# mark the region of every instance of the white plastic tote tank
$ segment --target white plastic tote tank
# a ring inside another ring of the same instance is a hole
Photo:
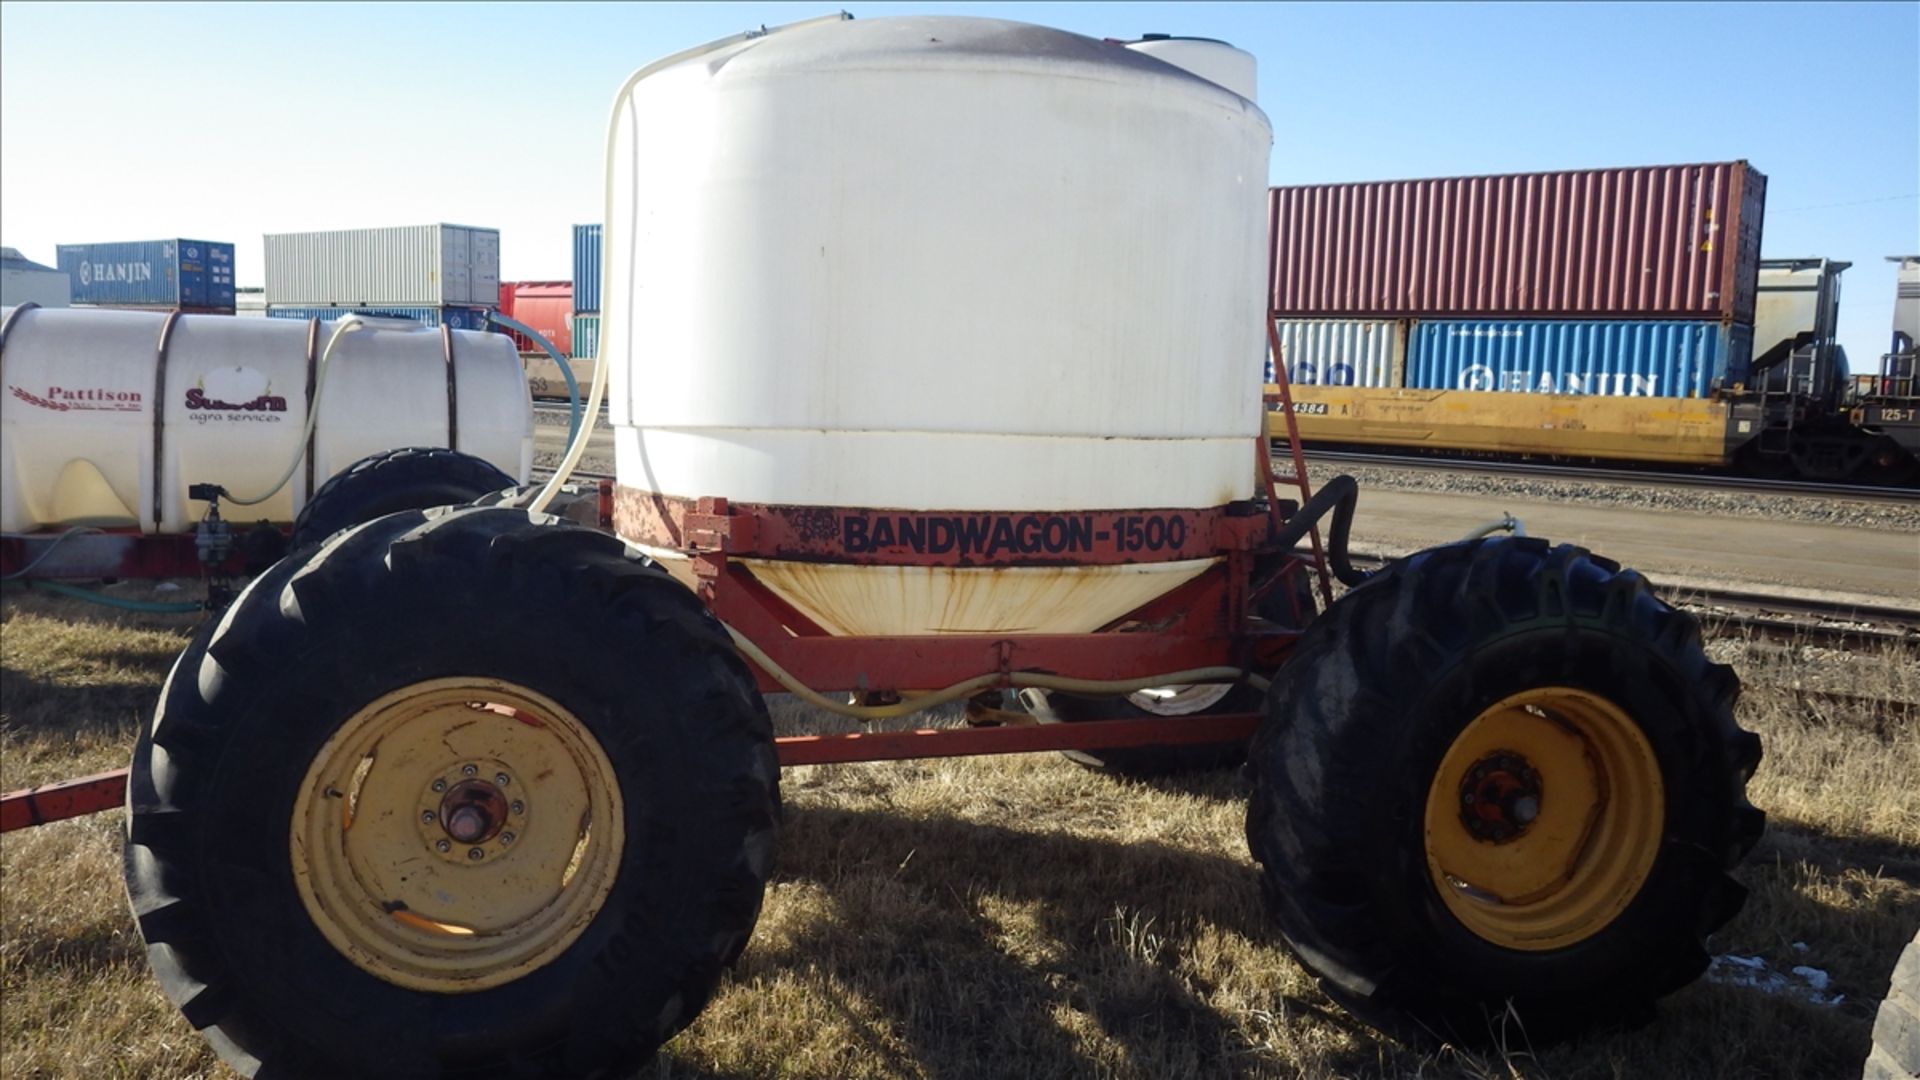
[[[3,311],[0,366],[0,531],[15,533],[70,526],[135,527],[147,533],[190,531],[207,507],[187,497],[190,484],[214,483],[245,499],[272,487],[299,448],[308,403],[310,322],[187,315],[177,317],[161,353],[167,314],[81,309]],[[453,331],[453,402],[450,408],[445,344],[439,330],[399,331],[362,329],[345,334],[335,349],[321,391],[312,444],[313,485],[369,454],[403,446],[449,446],[483,458],[524,481],[532,458],[532,405],[514,346],[505,335]],[[262,505],[227,510],[233,520],[291,522],[310,493],[305,462],[284,488]],[[324,353],[334,325],[320,324],[312,356]]]
[[[1260,406],[1269,121],[1244,94],[1126,46],[1030,25],[977,18],[907,17],[814,24],[757,38],[654,73],[616,106],[601,352],[611,368],[618,482],[641,492],[748,503],[934,511],[1013,512],[1215,507],[1252,495]],[[1091,630],[1203,571],[1206,560],[1136,566],[995,570],[844,566],[752,561],[754,574],[819,623],[841,633]],[[1218,65],[1251,92],[1252,57],[1210,41],[1188,52],[1245,58]]]

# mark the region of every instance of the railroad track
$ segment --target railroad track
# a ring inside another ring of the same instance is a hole
[[[1909,605],[1868,603],[1844,597],[1788,596],[1729,586],[1661,586],[1656,580],[1654,590],[1665,601],[1696,616],[1706,630],[1720,637],[1743,633],[1766,640],[1817,644],[1848,648],[1877,645],[1920,644],[1920,611]],[[1356,553],[1350,557],[1354,567],[1377,570],[1388,559],[1376,553]]]
[[[1765,479],[1645,469],[1606,468],[1544,463],[1526,463],[1366,452],[1312,450],[1305,453],[1310,463],[1363,465],[1398,469],[1467,472],[1486,474],[1591,481],[1742,492],[1850,499],[1877,502],[1920,502],[1920,488]]]

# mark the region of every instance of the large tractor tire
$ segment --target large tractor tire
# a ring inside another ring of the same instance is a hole
[[[1920,1077],[1920,932],[1901,954],[1893,974],[1887,995],[1879,1007],[1873,1031],[1872,1049],[1863,1072],[1863,1080],[1913,1080]]]
[[[397,511],[464,505],[487,494],[516,486],[513,478],[482,458],[445,448],[413,447],[382,451],[359,460],[326,481],[305,504],[294,523],[289,547],[295,550],[323,541],[337,532]]]
[[[774,855],[779,807],[772,725],[751,677],[721,628],[689,591],[606,535],[520,510],[465,508],[395,513],[286,558],[253,583],[178,659],[132,761],[124,878],[161,988],[232,1066],[249,1077],[614,1076],[636,1067],[697,1015],[753,930]]]
[[[1265,720],[1248,753],[1253,783],[1246,834],[1286,942],[1336,1001],[1389,1032],[1475,1043],[1553,1040],[1588,1026],[1642,1020],[1654,999],[1695,979],[1709,964],[1702,939],[1740,909],[1746,891],[1726,873],[1758,839],[1765,819],[1743,793],[1762,749],[1732,718],[1739,683],[1730,670],[1705,658],[1695,620],[1653,597],[1644,578],[1577,548],[1503,537],[1436,548],[1396,562],[1345,596],[1312,625],[1273,682]]]

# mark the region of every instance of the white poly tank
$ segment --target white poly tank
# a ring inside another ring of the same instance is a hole
[[[722,496],[739,503],[1002,512],[1216,507],[1254,494],[1254,442],[1260,431],[1269,121],[1243,94],[1125,46],[1035,26],[978,18],[908,17],[815,24],[775,33],[676,65],[643,80],[617,109],[601,353],[610,363],[618,477],[624,487],[679,497]],[[833,628],[861,633],[996,629],[1013,607],[1032,629],[1033,590],[1005,571],[828,570],[755,564],[755,574]],[[1158,577],[1104,603],[1080,593],[1047,601],[1044,629],[1089,628],[1202,571],[1199,562],[1085,570],[1088,579]],[[1028,594],[950,618],[957,580],[989,572]]]
[[[0,352],[0,530],[11,533],[83,525],[175,533],[192,529],[207,507],[186,497],[191,484],[214,483],[246,498],[272,487],[298,449],[308,401],[310,322],[179,315],[161,351],[167,314],[78,309],[3,311],[0,315],[7,328]],[[446,345],[439,330],[360,330],[347,333],[336,347],[322,388],[311,447],[313,487],[367,454],[404,446],[455,446],[525,481],[532,458],[532,405],[513,343],[505,335],[452,331],[454,400],[449,402]],[[232,520],[290,522],[307,500],[309,470],[303,462],[285,487],[260,506],[227,508]],[[323,353],[334,327],[321,323],[312,355]]]

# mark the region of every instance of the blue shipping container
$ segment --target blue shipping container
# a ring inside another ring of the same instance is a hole
[[[491,328],[488,309],[468,307],[418,307],[404,306],[387,308],[319,307],[270,307],[266,313],[268,317],[294,319],[319,319],[324,322],[330,322],[348,314],[360,314],[373,316],[407,318],[435,327],[445,324],[454,329],[482,331]]]
[[[573,226],[573,289],[574,311],[593,313],[600,311],[601,291],[601,260],[602,226],[598,224]]]
[[[595,314],[584,314],[576,313],[572,319],[571,330],[572,346],[571,357],[575,359],[596,359],[599,339],[600,316]]]
[[[234,244],[180,239],[152,241],[65,245],[57,246],[57,268],[70,274],[73,304],[234,309]]]
[[[1689,321],[1599,321],[1421,320],[1413,327],[1406,370],[1406,388],[1569,394],[1698,398],[1707,396],[1717,386],[1746,382],[1752,351],[1752,326]]]

